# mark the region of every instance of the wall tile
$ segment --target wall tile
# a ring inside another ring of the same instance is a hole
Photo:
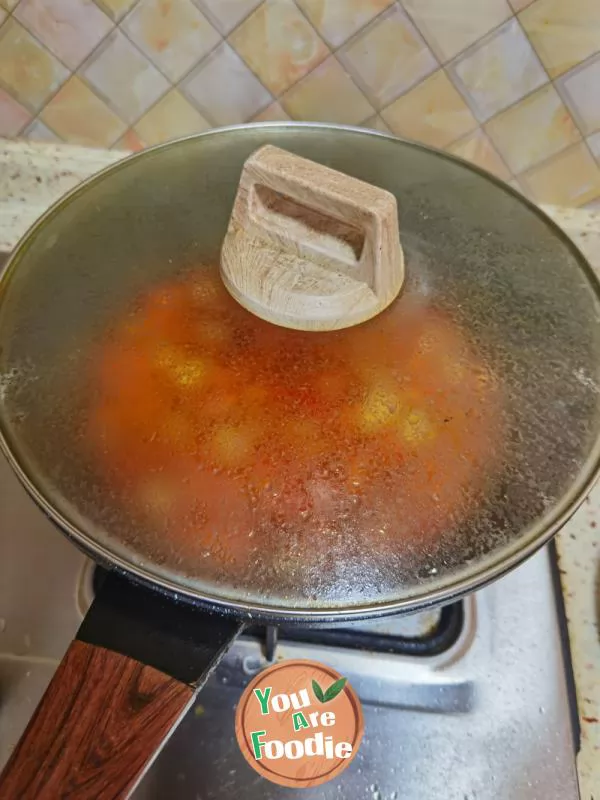
[[[507,180],[511,177],[509,171],[485,133],[479,129],[450,146],[448,149],[451,153],[467,160],[488,171],[503,180]]]
[[[598,162],[600,162],[600,132],[594,134],[587,139],[587,143],[592,153]]]
[[[531,4],[534,0],[508,0],[514,12],[517,13],[519,12]]]
[[[375,21],[338,51],[338,57],[359,84],[376,107],[380,108],[386,105],[434,70],[437,65],[435,58],[416,29],[407,16],[399,7],[396,6],[380,16]]]
[[[41,120],[62,138],[71,142],[88,146],[110,147],[125,130],[126,126],[118,116],[110,110],[106,104],[90,90],[86,84],[77,76],[72,76],[48,104],[41,115]]]
[[[16,6],[20,0],[0,0],[0,8],[8,11],[12,11]]]
[[[381,112],[383,118],[388,124],[393,132],[402,136],[442,148],[471,131],[477,126],[477,122],[462,97],[442,70],[438,70]]]
[[[18,135],[31,119],[32,117],[31,113],[10,96],[7,92],[0,88],[0,136],[10,137]]]
[[[206,18],[190,0],[142,0],[138,4],[122,23],[122,28],[135,43],[162,72],[173,82],[177,81],[215,47],[221,40],[221,36]]]
[[[172,139],[204,131],[211,128],[210,124],[189,102],[180,92],[174,89],[170,91],[135,124],[134,130],[147,145],[153,145]]]
[[[580,207],[600,197],[600,169],[585,144],[581,143],[574,146],[520,176],[520,181],[536,202],[575,207]]]
[[[516,19],[513,19],[461,56],[449,66],[449,72],[479,120],[485,121],[495,114],[516,102],[533,90],[545,83],[548,79],[539,61]]]
[[[65,79],[68,74],[67,69],[17,22],[12,18],[7,20],[0,31],[0,83],[22,104],[31,110],[38,111]]]
[[[584,134],[590,134],[600,129],[600,55],[585,64],[560,78],[557,85],[581,129]],[[600,27],[598,33],[600,45]]]
[[[4,22],[8,15],[8,11],[3,8],[1,4],[0,5],[0,26],[1,26],[3,22]]]
[[[168,88],[168,82],[139,50],[118,30],[98,48],[82,69],[82,73],[90,84],[102,94],[119,113],[125,121],[131,123],[137,120]]]
[[[442,63],[447,62],[459,53],[506,20],[511,16],[511,10],[506,0],[403,0],[403,4],[435,54]]]
[[[230,46],[224,43],[215,50],[182,82],[181,87],[188,98],[196,105],[203,115],[217,125],[228,125],[247,121],[271,102],[273,98]]]
[[[519,14],[519,19],[549,74],[553,79],[600,50],[600,2],[596,0],[535,0],[535,2]]]
[[[75,69],[91,52],[113,27],[112,20],[91,0],[21,0],[15,12],[15,17],[56,56],[71,69]]]
[[[294,84],[325,59],[329,52],[326,46],[292,0],[267,0],[229,36],[229,41],[256,75],[271,92],[278,94]]]
[[[306,15],[326,42],[331,46],[337,48],[347,41],[349,37],[358,31],[380,13],[391,5],[394,0],[330,0],[296,0],[297,4]]]
[[[391,134],[392,132],[389,127],[382,118],[382,117],[378,115],[374,115],[362,123],[362,127],[369,129],[375,130],[384,133]]]
[[[343,124],[357,124],[373,114],[374,109],[333,55],[331,57],[282,96],[281,101],[285,110],[293,119],[310,121],[331,122]]]
[[[95,0],[98,6],[106,12],[113,20],[118,21],[127,13],[138,0]]]
[[[128,129],[123,136],[113,145],[112,149],[117,150],[125,150],[133,152],[137,152],[143,149],[147,145],[140,138],[136,132],[132,129]]]
[[[253,118],[253,121],[258,122],[283,121],[289,121],[289,116],[278,101],[275,101],[260,112]]]
[[[27,139],[34,141],[43,142],[54,143],[62,141],[59,136],[52,131],[42,122],[38,119],[36,119],[27,127],[24,133]]]
[[[219,31],[225,35],[229,33],[243,21],[263,0],[196,0],[199,7],[207,14]]]
[[[579,141],[581,136],[573,120],[553,86],[545,86],[497,116],[485,125],[486,131],[511,170],[516,174],[528,169],[541,161]]]

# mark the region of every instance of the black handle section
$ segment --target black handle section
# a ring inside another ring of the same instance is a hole
[[[77,634],[78,640],[119,653],[160,671],[179,681],[198,688],[204,684],[209,674],[244,627],[244,623],[234,617],[211,613],[190,603],[176,601],[167,594],[141,586],[114,572],[108,572],[101,583],[94,600]]]

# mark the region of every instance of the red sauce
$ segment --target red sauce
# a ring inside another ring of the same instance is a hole
[[[470,491],[484,480],[497,432],[498,398],[493,378],[456,324],[444,314],[402,299],[373,321],[348,330],[322,334],[290,331],[264,322],[240,307],[225,291],[216,272],[201,269],[193,276],[159,286],[144,296],[115,325],[101,346],[93,367],[89,435],[94,456],[109,480],[126,491],[133,511],[142,516],[151,534],[177,543],[180,553],[207,553],[222,566],[242,564],[261,537],[301,535],[307,548],[317,538],[342,532],[397,549],[434,538],[468,511]]]

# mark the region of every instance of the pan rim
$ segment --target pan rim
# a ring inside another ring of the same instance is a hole
[[[118,569],[136,581],[182,599],[201,604],[220,611],[257,618],[287,620],[300,618],[311,623],[339,621],[417,612],[426,608],[451,602],[497,579],[520,564],[544,545],[558,532],[583,502],[600,472],[600,430],[586,461],[568,490],[552,510],[523,531],[511,544],[476,562],[467,574],[458,573],[440,585],[416,590],[408,597],[345,606],[309,605],[282,606],[280,602],[268,603],[229,598],[224,594],[213,594],[193,585],[184,575],[177,579],[154,573],[154,565],[138,565],[133,559],[120,555],[75,524],[50,501],[29,474],[25,466],[25,460],[9,442],[8,427],[0,410],[0,448],[22,484],[39,507],[71,541],[97,562]],[[125,157],[94,174],[57,200],[22,236],[0,274],[0,296],[39,229],[74,199],[111,174],[126,167],[133,160],[149,157],[157,152],[184,142],[231,132],[261,129],[319,129],[343,131],[399,142],[460,164],[511,195],[536,215],[571,252],[600,302],[600,280],[585,257],[571,239],[545,212],[514,189],[486,171],[456,156],[422,144],[383,133],[353,126],[305,122],[267,122],[228,126],[185,137],[155,146]]]

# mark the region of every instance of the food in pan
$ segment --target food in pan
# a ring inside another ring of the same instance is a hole
[[[239,565],[262,547],[272,550],[274,538],[291,536],[303,546],[327,547],[328,537],[348,536],[348,546],[403,547],[438,536],[468,512],[469,496],[484,479],[498,430],[499,398],[493,375],[447,313],[401,299],[390,309],[364,325],[329,333],[298,332],[267,324],[239,306],[223,288],[217,272],[199,268],[195,273],[156,287],[135,302],[99,344],[92,370],[87,440],[96,463],[158,541],[162,535],[188,556],[211,559],[225,567]]]

